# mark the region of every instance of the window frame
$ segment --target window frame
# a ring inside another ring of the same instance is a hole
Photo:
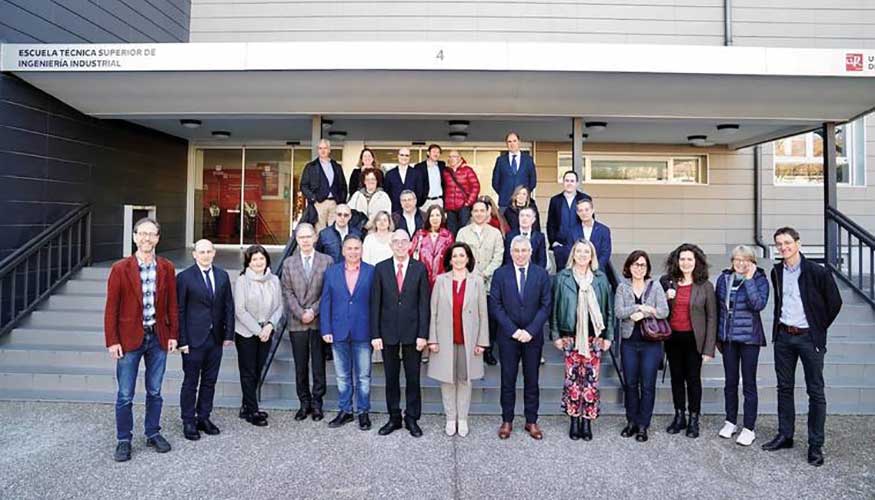
[[[598,152],[590,154],[584,153],[583,157],[584,165],[584,170],[581,181],[588,184],[631,185],[704,186],[710,185],[710,159],[708,153],[696,154],[633,153],[627,152]],[[592,179],[592,160],[621,161],[663,161],[667,163],[666,180],[645,180],[641,179],[629,180]],[[706,181],[686,182],[674,180],[674,166],[676,161],[693,159],[699,162],[698,168],[700,176],[704,175]],[[564,158],[571,159],[572,151],[560,150],[557,154],[557,182],[562,183],[562,175],[570,168],[562,168],[562,162]]]
[[[837,182],[837,186],[845,188],[863,188],[867,187],[866,162],[866,126],[865,117],[839,125],[844,128],[846,154],[842,156],[847,160],[848,172],[848,182],[841,181]],[[772,185],[781,188],[823,188],[823,181],[798,183],[780,181],[777,175],[777,167],[779,162],[804,164],[808,163],[823,164],[823,155],[813,155],[816,131],[789,137],[785,139],[801,136],[805,138],[806,157],[777,155],[777,141],[772,142]],[[862,165],[857,161],[862,159]]]

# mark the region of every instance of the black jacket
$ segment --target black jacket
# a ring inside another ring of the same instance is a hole
[[[395,275],[394,258],[377,263],[371,292],[370,315],[372,339],[381,338],[385,344],[391,345],[406,344],[414,344],[417,338],[427,339],[429,335],[430,319],[430,303],[428,278],[426,268],[421,262],[410,258],[400,294],[399,294]]]
[[[564,244],[570,243],[564,239],[565,232],[561,226],[562,211],[566,202],[565,203],[564,193],[560,193],[551,197],[548,207],[548,211],[546,225],[547,236],[549,245],[558,242]],[[593,200],[591,196],[579,190],[575,196],[574,204],[583,199]]]
[[[334,183],[329,188],[328,180],[323,171],[318,159],[318,157],[305,165],[303,172],[301,176],[300,187],[302,193],[309,203],[321,202],[327,199],[330,191],[334,199],[338,204],[347,202],[347,184],[342,167],[334,160],[330,160],[334,173]]]
[[[809,325],[810,335],[817,349],[825,349],[826,345],[827,330],[839,314],[842,306],[842,298],[831,271],[807,259],[801,253],[801,272],[799,278],[799,287],[806,319]],[[774,302],[773,343],[777,334],[782,309],[783,291],[782,283],[784,268],[783,263],[778,263],[772,269],[771,276],[774,292]]]
[[[430,191],[430,184],[427,167],[427,161],[423,161],[414,165],[414,169],[420,171],[421,185],[422,192],[417,193],[417,202],[418,206],[429,205],[427,198]],[[438,162],[438,169],[440,173],[440,179],[442,191],[443,193],[445,188],[443,174],[446,168],[446,163],[440,159]]]

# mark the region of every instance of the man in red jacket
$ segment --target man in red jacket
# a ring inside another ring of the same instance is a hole
[[[138,249],[135,254],[117,262],[112,266],[108,282],[104,324],[106,345],[110,355],[116,362],[118,389],[116,404],[117,445],[114,458],[118,462],[130,460],[133,423],[132,407],[138,370],[141,358],[145,360],[145,386],[146,390],[145,433],[147,446],[155,448],[161,454],[171,450],[171,445],[160,435],[160,419],[163,401],[161,394],[167,351],[176,352],[178,335],[178,309],[176,295],[175,268],[169,260],[156,256],[155,249],[159,240],[160,225],[154,219],[144,218],[134,224],[133,239]]]

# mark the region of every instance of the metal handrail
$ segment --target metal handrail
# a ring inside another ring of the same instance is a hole
[[[257,389],[257,395],[259,402],[261,399],[261,390],[270,369],[278,348],[281,343],[284,334],[288,323],[284,306],[284,312],[280,320],[275,329],[276,334],[272,336],[272,343],[269,354],[259,378]],[[285,260],[293,253],[297,246],[294,235],[293,234],[285,246],[282,257],[276,265],[273,271],[276,276],[281,280]]]
[[[823,264],[875,309],[875,236],[833,207],[826,207],[826,215],[827,227],[825,227],[825,237],[827,232],[833,230],[830,224],[835,224],[836,231],[833,250],[834,262],[827,261]],[[868,280],[864,271],[866,254],[868,254]],[[868,287],[864,286],[864,281],[868,281]]]
[[[91,244],[91,221],[92,215],[90,203],[78,207],[61,218],[0,262],[0,336],[5,335],[18,325],[21,320],[29,314],[47,297],[63,284],[76,272],[90,263],[92,259]]]

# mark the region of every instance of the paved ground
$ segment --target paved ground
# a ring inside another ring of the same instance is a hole
[[[352,425],[334,431],[323,423],[293,421],[291,412],[272,412],[270,428],[256,428],[239,419],[232,410],[219,410],[214,419],[224,433],[189,443],[182,438],[176,408],[167,408],[164,433],[175,449],[163,456],[145,447],[142,437],[135,438],[132,462],[113,463],[114,434],[113,407],[99,404],[0,402],[0,499],[54,498],[155,498],[168,499],[293,498],[417,499],[434,498],[660,498],[875,498],[875,417],[829,417],[826,466],[818,469],[806,465],[804,437],[795,449],[766,454],[757,446],[776,431],[775,417],[761,418],[756,445],[748,450],[715,436],[721,419],[712,416],[704,420],[705,435],[695,440],[654,431],[648,444],[620,438],[621,418],[601,418],[594,428],[596,439],[588,444],[567,439],[565,418],[544,418],[545,441],[535,442],[518,429],[508,442],[497,440],[495,417],[476,417],[471,420],[472,433],[466,438],[444,436],[442,417],[431,415],[422,419],[425,436],[417,440],[400,431],[388,437],[377,436],[376,428],[385,421],[385,415],[376,415],[374,431],[362,432]],[[142,425],[142,405],[135,408],[136,425]],[[798,436],[804,436],[804,416],[798,427]],[[659,417],[656,423],[663,428],[668,417]]]

